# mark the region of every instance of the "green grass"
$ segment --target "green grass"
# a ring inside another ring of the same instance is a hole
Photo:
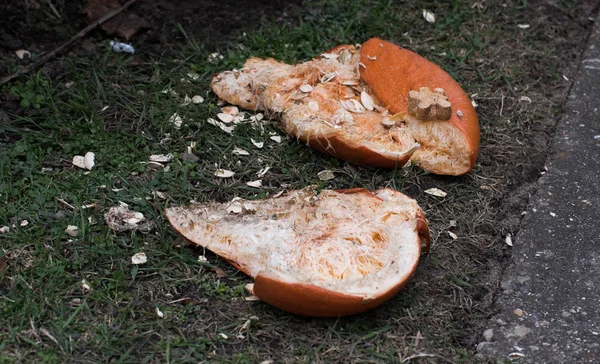
[[[502,238],[518,228],[519,215],[527,201],[507,206],[504,197],[524,183],[534,181],[542,166],[547,140],[562,99],[546,97],[548,91],[564,96],[569,85],[561,78],[574,58],[564,51],[584,44],[571,34],[586,34],[587,25],[577,20],[577,5],[564,5],[562,12],[542,4],[522,2],[485,3],[482,10],[458,1],[402,4],[391,1],[307,1],[293,21],[247,28],[235,38],[199,45],[190,33],[168,54],[117,55],[102,47],[93,58],[69,55],[55,61],[62,72],[50,79],[42,70],[4,87],[2,92],[20,106],[10,112],[11,123],[0,129],[0,226],[11,227],[0,239],[0,362],[258,362],[269,359],[278,361],[443,362],[474,362],[474,347],[490,313],[501,270],[508,253]],[[483,141],[478,163],[473,173],[461,178],[435,177],[417,169],[385,170],[358,167],[317,153],[287,137],[280,145],[267,138],[278,131],[276,115],[264,122],[264,132],[245,123],[230,135],[205,122],[219,111],[216,97],[209,90],[211,74],[240,66],[250,56],[273,57],[289,62],[302,62],[340,43],[360,43],[373,36],[385,38],[412,49],[444,67],[471,94],[476,93]],[[329,188],[365,187],[371,189],[391,186],[417,198],[427,214],[433,234],[433,247],[409,285],[389,303],[373,311],[350,318],[310,319],[284,313],[263,303],[246,302],[243,286],[251,280],[208,251],[186,245],[169,227],[162,214],[164,207],[198,201],[224,201],[235,197],[256,198],[313,184]],[[117,233],[106,228],[104,212],[123,201],[157,224],[151,233]],[[150,154],[175,153],[168,171],[151,171],[146,163]],[[72,156],[96,152],[96,166],[88,173],[71,165]],[[260,190],[246,186],[265,165],[270,167]],[[142,250],[149,256],[147,265],[132,266],[130,256]],[[185,94],[205,96],[203,104],[180,106]],[[216,166],[237,172],[232,180],[213,177]],[[179,157],[193,141],[198,162],[186,161]],[[430,187],[443,188],[449,196],[442,200],[421,192]],[[328,183],[318,180],[317,172],[331,168],[337,177]],[[435,24],[426,23],[420,13],[426,7],[438,16]],[[185,120],[178,130],[167,119],[176,112]],[[63,232],[68,225],[79,226],[80,236],[73,238]],[[230,153],[237,145],[252,155],[238,158]],[[224,59],[208,63],[211,52],[220,52]],[[266,142],[263,149],[254,148],[249,138]],[[228,277],[216,278],[213,267],[224,269]],[[82,278],[93,288],[88,292],[81,289]],[[189,80],[188,71],[198,73],[199,80]],[[525,22],[533,26],[527,31],[516,26]],[[159,199],[152,191],[165,192],[167,199]],[[519,101],[518,96],[529,96],[534,103]],[[459,236],[458,241],[448,237],[448,229]],[[179,96],[161,93],[171,87]],[[198,262],[198,255],[206,255],[208,262]],[[539,7],[546,10],[548,17],[541,17]],[[156,308],[164,312],[164,318],[157,317]]]

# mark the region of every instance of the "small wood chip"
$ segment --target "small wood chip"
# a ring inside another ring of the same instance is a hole
[[[311,101],[308,103],[308,107],[311,111],[315,112],[319,111],[319,105],[317,101]]]
[[[442,121],[449,120],[452,113],[451,104],[445,94],[443,89],[437,88],[432,92],[428,87],[421,87],[419,91],[411,90],[408,95],[408,113],[415,116],[419,120],[438,120]]]

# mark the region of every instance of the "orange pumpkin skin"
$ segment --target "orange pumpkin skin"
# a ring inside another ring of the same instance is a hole
[[[361,71],[361,77],[371,88],[375,94],[392,113],[406,112],[408,107],[408,93],[412,90],[418,90],[422,87],[428,87],[432,90],[436,88],[443,88],[452,106],[452,115],[449,121],[463,133],[470,149],[472,169],[477,158],[480,139],[480,129],[476,112],[468,96],[454,79],[439,66],[413,52],[389,42],[374,37],[361,46],[361,62],[366,66]]]
[[[400,168],[406,164],[410,159],[411,153],[399,158],[384,155],[364,146],[356,146],[340,140],[337,135],[332,135],[327,137],[321,136],[313,136],[309,140],[305,140],[301,135],[300,140],[307,143],[309,146],[319,152],[342,159],[354,164],[365,166],[369,166],[385,168]]]
[[[357,314],[374,308],[389,300],[405,285],[407,280],[402,281],[384,294],[373,299],[366,300],[359,296],[346,295],[311,285],[294,283],[290,283],[275,279],[263,274],[259,274],[255,279],[254,286],[254,294],[262,300],[274,306],[286,311],[300,315],[318,317],[333,317]],[[411,276],[417,265],[416,261],[411,272]]]
[[[352,315],[367,311],[376,307],[389,300],[401,290],[417,268],[418,261],[415,261],[407,278],[380,296],[367,300],[359,296],[348,295],[307,284],[290,283],[270,277],[263,273],[255,277],[253,293],[262,300],[280,309],[300,315],[318,317],[331,317]],[[418,217],[417,230],[419,235],[421,252],[429,250],[430,234],[424,214],[420,213]],[[346,194],[357,194],[362,193],[375,194],[364,188],[352,188],[335,191]]]

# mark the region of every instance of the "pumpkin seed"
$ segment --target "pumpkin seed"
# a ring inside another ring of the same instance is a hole
[[[366,109],[371,111],[374,110],[374,102],[372,98],[369,94],[364,91],[362,91],[361,94],[361,100],[362,104]]]
[[[336,73],[335,72],[331,72],[324,75],[321,79],[321,83],[325,84],[326,83],[330,81],[336,77]]]

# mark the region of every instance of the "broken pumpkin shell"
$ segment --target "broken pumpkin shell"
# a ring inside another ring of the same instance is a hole
[[[211,203],[181,207],[167,208],[166,215],[172,226],[188,240],[213,251],[242,271],[255,279],[251,292],[263,301],[290,312],[310,316],[341,316],[354,314],[371,309],[390,299],[404,286],[415,270],[422,250],[428,250],[430,236],[423,213],[414,200],[394,190],[383,189],[372,192],[364,189],[337,190],[323,190],[317,195],[313,188],[290,192],[286,195],[251,202],[257,207],[253,214],[231,214],[224,210],[227,204]]]

